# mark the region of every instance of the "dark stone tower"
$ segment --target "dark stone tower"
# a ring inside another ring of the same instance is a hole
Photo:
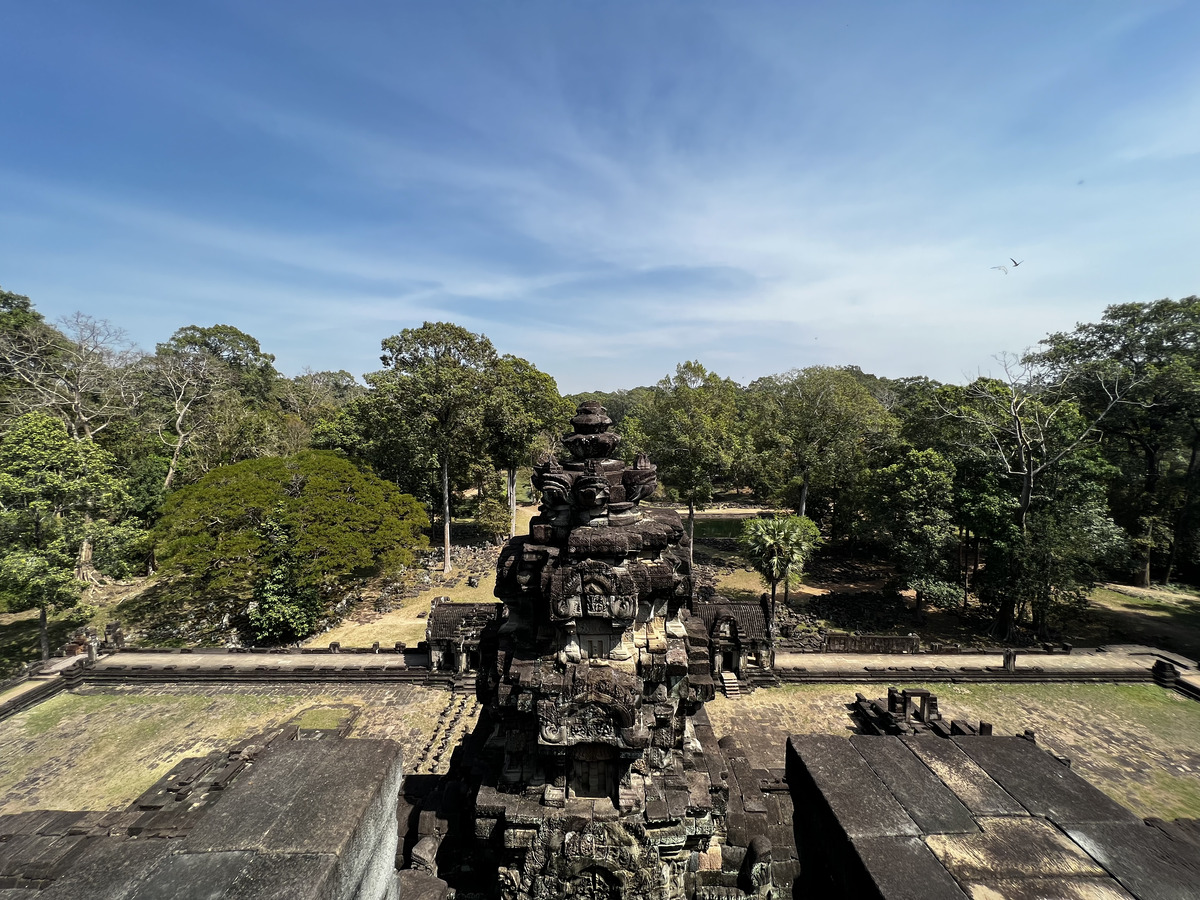
[[[501,892],[507,898],[605,897],[674,898],[689,895],[685,882],[700,853],[708,853],[718,822],[708,769],[692,764],[698,745],[689,719],[714,694],[703,624],[686,613],[692,590],[685,533],[677,512],[638,505],[656,487],[656,469],[643,454],[631,467],[612,457],[620,440],[602,406],[585,402],[571,421],[574,432],[563,439],[572,459],[563,463],[551,458],[536,467],[533,481],[544,499],[527,536],[510,539],[500,556],[495,594],[506,606],[479,679],[479,692],[488,707],[476,745],[475,837],[499,868]]]

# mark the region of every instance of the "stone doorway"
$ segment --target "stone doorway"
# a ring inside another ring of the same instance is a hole
[[[612,799],[615,794],[616,781],[615,774],[615,758],[611,748],[604,746],[577,746],[571,760],[571,773],[570,786],[571,796],[575,798],[597,799],[604,798]]]

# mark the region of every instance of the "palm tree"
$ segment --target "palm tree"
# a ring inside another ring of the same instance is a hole
[[[768,626],[770,639],[774,643],[775,629],[776,590],[781,581],[785,586],[785,603],[791,579],[800,575],[807,560],[821,540],[818,528],[812,520],[801,516],[790,516],[781,518],[753,518],[744,523],[739,542],[747,561],[770,587],[770,614]]]

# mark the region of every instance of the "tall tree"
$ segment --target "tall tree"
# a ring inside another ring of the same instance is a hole
[[[1099,323],[1080,324],[1071,332],[1053,334],[1041,342],[1043,349],[1033,357],[1056,374],[1114,370],[1132,384],[1124,402],[1106,411],[1102,441],[1110,460],[1121,468],[1121,478],[1113,482],[1109,497],[1142,554],[1137,583],[1149,587],[1155,555],[1162,561],[1164,580],[1170,580],[1180,546],[1187,544],[1194,521],[1194,508],[1200,474],[1200,297],[1192,296],[1176,301],[1165,299],[1149,303],[1125,303],[1108,307]],[[1079,403],[1093,416],[1107,409],[1111,398],[1104,382],[1097,379],[1080,384]]]
[[[169,340],[159,344],[146,367],[154,401],[151,417],[171,456],[164,484],[168,489],[182,471],[189,480],[215,468],[249,458],[277,454],[285,448],[280,432],[283,419],[275,390],[281,379],[273,364],[274,356],[262,351],[257,339],[230,325],[187,326],[176,331]]]
[[[893,465],[875,471],[870,480],[872,523],[882,532],[891,558],[895,562],[900,587],[916,591],[918,615],[927,594],[956,590],[951,583],[951,554],[956,537],[953,521],[953,490],[955,471],[953,464],[933,450],[910,450]]]
[[[48,612],[77,606],[84,583],[75,576],[80,547],[88,539],[90,525],[95,519],[119,503],[122,488],[113,473],[112,456],[89,440],[74,440],[61,420],[43,412],[31,412],[14,420],[0,438],[0,588],[10,609],[38,609],[42,659],[49,658],[47,627]]]
[[[963,389],[944,389],[942,397],[955,399],[944,403],[943,414],[964,425],[963,435],[999,475],[1007,479],[1012,491],[1012,535],[998,535],[992,546],[1027,547],[1031,514],[1051,496],[1039,490],[1040,482],[1094,448],[1104,417],[1123,402],[1138,381],[1110,367],[1063,375],[1051,371],[1034,359],[1001,358],[1005,379],[980,378]],[[1016,630],[1019,595],[1017,591],[993,592],[999,599],[992,635],[1008,640]],[[1084,415],[1075,399],[1079,385],[1098,381],[1107,399],[1103,409]]]
[[[280,376],[274,366],[274,355],[263,351],[258,340],[234,326],[219,324],[206,327],[191,325],[178,329],[163,346],[178,353],[203,355],[220,364],[227,373],[234,389],[250,402],[265,403],[271,395]]]
[[[384,371],[367,376],[368,383],[377,388],[387,388],[386,394],[427,438],[440,469],[443,530],[444,572],[451,570],[450,542],[451,526],[450,473],[453,454],[465,448],[483,446],[483,420],[488,393],[495,384],[494,371],[497,359],[494,347],[487,338],[450,323],[426,323],[419,328],[406,330],[382,341]]]
[[[812,367],[762,379],[750,386],[761,408],[755,432],[763,461],[775,466],[774,480],[777,485],[791,484],[784,492],[798,515],[806,516],[814,487],[820,488],[831,499],[851,484],[864,468],[869,454],[891,441],[896,427],[895,420],[865,385],[860,371],[827,367]]]
[[[737,407],[741,389],[732,382],[706,370],[697,360],[677,364],[675,375],[664,378],[625,419],[623,426],[625,437],[634,449],[643,450],[657,463],[660,476],[688,503],[688,524],[689,542],[694,538],[695,507],[711,500],[716,482],[728,472],[743,443],[737,428]]]
[[[1036,496],[1023,529],[1012,527],[996,536],[989,549],[987,563],[978,581],[981,600],[1003,613],[1012,608],[1015,622],[1029,619],[1035,634],[1043,640],[1053,637],[1052,630],[1066,614],[1081,612],[1104,567],[1127,550],[1123,531],[1109,518],[1104,499],[1105,466],[1095,447],[1087,447],[1050,470],[1038,482]],[[1002,638],[1011,633],[998,630],[994,633]]]
[[[159,438],[171,454],[163,484],[164,491],[170,489],[182,464],[185,451],[200,439],[209,423],[206,416],[208,404],[229,383],[227,373],[216,360],[204,353],[178,350],[167,344],[160,344],[154,356],[147,361],[146,370],[158,408],[152,415]]]
[[[4,394],[5,404],[17,414],[41,409],[61,419],[74,438],[94,438],[115,420],[131,417],[138,406],[141,391],[136,367],[142,355],[128,341],[123,331],[107,322],[79,313],[60,319],[57,328],[32,319],[25,309],[25,315],[9,317],[15,321],[24,321],[19,327],[0,328],[0,370],[5,374],[9,389]]]
[[[510,536],[516,534],[516,471],[523,461],[528,459],[535,440],[538,436],[562,424],[571,415],[571,407],[559,394],[555,380],[524,359],[506,354],[495,362],[492,385],[483,415],[489,451],[496,464],[505,470]]]

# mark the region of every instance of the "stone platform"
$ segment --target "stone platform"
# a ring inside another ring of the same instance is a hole
[[[97,900],[146,900],[169,897],[178,900],[386,900],[397,896],[399,884],[394,867],[398,829],[395,801],[402,779],[400,746],[387,740],[279,741],[259,750],[237,749],[218,759],[187,759],[123,813],[85,813],[48,810],[0,817],[0,898],[93,898]]]
[[[869,898],[893,900],[963,900],[967,898],[1139,900],[1183,900],[1196,897],[1200,878],[1200,830],[1191,823],[1143,822],[1029,740],[1021,737],[962,736],[945,739],[930,735],[912,737],[803,735],[788,740],[787,773],[796,811],[796,839],[801,849],[801,873],[793,895],[830,900]]]

